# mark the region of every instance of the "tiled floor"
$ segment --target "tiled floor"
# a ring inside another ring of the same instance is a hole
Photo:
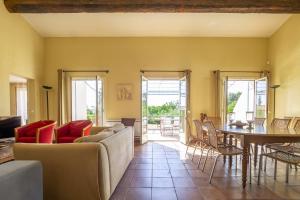
[[[187,200],[218,199],[224,200],[227,199],[300,199],[300,173],[293,168],[290,172],[290,183],[285,185],[285,165],[279,164],[277,180],[273,181],[273,164],[271,160],[268,163],[267,172],[262,174],[262,182],[261,186],[257,186],[257,169],[253,171],[252,184],[247,186],[244,191],[241,186],[241,172],[240,159],[238,159],[238,168],[236,171],[234,162],[231,170],[227,164],[223,165],[223,159],[220,158],[217,165],[212,184],[208,184],[208,175],[212,166],[212,160],[209,158],[204,172],[198,169],[196,163],[199,160],[197,155],[192,163],[191,158],[185,157],[185,146],[178,142],[150,142],[144,145],[137,145],[135,148],[135,157],[123,177],[111,198],[113,200],[157,200],[176,200],[174,199]]]

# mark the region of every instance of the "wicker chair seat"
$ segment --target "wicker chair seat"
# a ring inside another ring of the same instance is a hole
[[[237,147],[233,146],[220,146],[222,147],[218,147],[218,150],[220,154],[225,155],[239,155],[243,153],[243,150]]]
[[[283,162],[291,164],[296,164],[296,165],[300,163],[300,156],[298,155],[292,154],[287,152],[277,151],[275,152],[274,152],[263,154],[263,155],[280,161]]]

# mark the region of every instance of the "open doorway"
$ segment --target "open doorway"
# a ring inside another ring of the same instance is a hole
[[[147,135],[147,140],[170,140],[181,141],[185,134],[186,116],[186,79],[184,78],[171,79],[165,78],[153,78],[147,79],[146,77],[142,77],[142,129],[143,127],[142,133],[144,137]]]
[[[267,78],[257,79],[250,79],[246,80],[240,79],[233,79],[227,78],[225,86],[225,95],[226,93],[225,102],[226,100],[225,107],[226,115],[224,116],[227,123],[232,120],[233,122],[238,120],[243,122],[247,121],[246,117],[246,113],[253,113],[254,118],[267,118],[267,112],[268,104],[267,106],[268,83]]]
[[[27,79],[18,76],[12,75],[9,76],[10,90],[10,114],[14,116],[21,116],[21,124],[24,125],[28,123],[28,90]]]

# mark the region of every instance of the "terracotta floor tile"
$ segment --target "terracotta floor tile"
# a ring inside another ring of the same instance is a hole
[[[150,158],[138,158],[134,160],[136,164],[152,164],[152,159]]]
[[[152,187],[157,187],[161,188],[166,187],[174,187],[173,184],[173,182],[171,178],[153,178],[152,181]]]
[[[191,178],[186,178],[186,177],[184,178],[173,178],[174,185],[177,189],[177,187],[192,188],[196,187]]]
[[[165,158],[153,158],[153,164],[156,163],[167,163],[167,159]]]
[[[172,164],[178,164],[176,163],[181,164],[184,163],[179,159],[174,159],[170,158],[166,160],[169,162],[167,163]]]
[[[171,169],[170,172],[172,177],[190,177],[190,176],[187,170],[183,169]]]
[[[113,200],[135,199],[142,200],[153,199],[160,199],[164,200],[177,198],[186,200],[193,199],[201,200],[203,199],[208,200],[221,199],[219,200],[234,199],[300,199],[300,170],[296,171],[294,168],[290,170],[290,184],[285,184],[285,165],[279,163],[277,180],[273,181],[274,162],[268,158],[267,169],[267,173],[262,173],[261,180],[261,186],[257,186],[257,178],[258,168],[252,168],[252,185],[248,184],[244,190],[242,189],[241,170],[241,160],[238,158],[238,165],[237,174],[235,174],[235,158],[231,169],[229,165],[228,157],[224,165],[222,156],[218,161],[212,181],[212,185],[208,183],[209,175],[213,165],[214,157],[207,159],[206,167],[204,172],[201,171],[204,161],[205,156],[201,162],[200,169],[197,169],[197,162],[199,158],[199,151],[197,151],[193,162],[190,154],[185,158],[185,146],[177,142],[165,142],[149,142],[144,145],[137,144],[135,151],[136,155],[121,180],[111,198]]]
[[[167,158],[165,154],[153,154],[153,158]]]
[[[169,164],[170,169],[186,169],[184,165],[185,164],[180,163],[176,163],[174,164]]]
[[[137,187],[141,188],[146,187],[151,187],[151,178],[139,177],[134,177],[131,182],[130,187]]]
[[[151,188],[129,188],[127,192],[126,198],[124,199],[129,200],[151,200]]]
[[[200,170],[188,170],[189,173],[191,177],[199,178],[200,177],[208,177],[208,174],[205,173]]]
[[[201,195],[200,191],[196,188],[176,188],[176,192],[177,194],[178,200],[201,200],[204,198]]]
[[[169,165],[166,163],[153,163],[153,169],[157,170],[158,169],[169,169]]]
[[[134,177],[152,177],[152,170],[149,170],[145,169],[147,170],[141,169],[142,170],[137,169],[139,170],[131,170],[133,174]]]
[[[211,186],[207,185],[209,186],[201,187],[198,188],[198,189],[200,192],[203,199],[208,200],[231,200],[223,194],[218,188]]]
[[[152,169],[152,164],[137,164],[132,168],[135,169]]]
[[[171,177],[171,174],[169,170],[153,170],[153,175],[151,176],[155,177],[159,177],[157,178],[162,177],[167,178]]]
[[[175,188],[152,188],[152,200],[177,200],[176,193],[174,189]]]

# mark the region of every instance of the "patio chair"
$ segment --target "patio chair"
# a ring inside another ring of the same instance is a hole
[[[164,136],[168,134],[166,133],[172,133],[173,136],[173,126],[172,121],[170,117],[162,117],[160,121],[161,136]]]

